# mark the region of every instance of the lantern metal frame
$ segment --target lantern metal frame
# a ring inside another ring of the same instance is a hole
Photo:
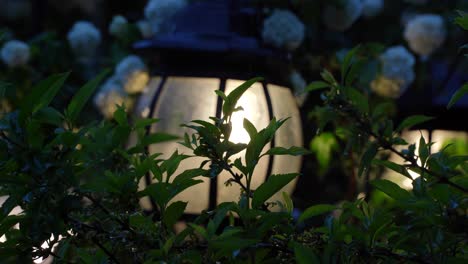
[[[252,8],[247,1],[231,0],[193,2],[172,19],[175,25],[174,31],[160,35],[153,39],[140,41],[134,44],[135,50],[144,57],[148,58],[152,65],[158,65],[158,69],[152,69],[152,74],[161,77],[158,87],[149,104],[149,117],[152,117],[155,113],[157,103],[164,89],[168,76],[175,77],[200,77],[215,78],[220,80],[219,90],[226,92],[226,83],[228,79],[235,79],[244,80],[259,76],[265,77],[261,84],[266,100],[269,121],[274,117],[272,100],[267,85],[272,84],[287,87],[284,82],[284,66],[290,63],[291,58],[289,53],[264,46],[258,38],[258,25],[261,20],[261,11],[257,8]],[[208,210],[214,209],[218,202],[218,177],[210,178]],[[222,99],[218,97],[216,105],[216,117],[220,118],[222,114]],[[273,157],[269,155],[266,177],[270,176],[273,170]],[[145,181],[147,185],[152,183],[151,175],[146,175]],[[153,211],[157,208],[155,202],[151,201]],[[273,138],[270,147],[275,147],[275,138]],[[148,127],[146,133],[150,133],[151,127]],[[198,21],[201,16],[204,21]]]

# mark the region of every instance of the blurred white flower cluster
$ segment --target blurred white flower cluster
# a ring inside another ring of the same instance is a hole
[[[292,12],[285,10],[275,10],[269,17],[264,20],[263,25],[262,37],[264,42],[274,46],[278,48],[285,48],[290,51],[294,50],[300,46],[304,38],[305,29],[304,25]]]
[[[128,22],[126,18],[120,15],[115,15],[117,16],[114,16],[109,26],[109,34],[115,37],[120,38],[124,38],[126,35],[128,31]]]
[[[143,91],[149,81],[149,74],[146,66],[139,56],[129,55],[120,61],[115,68],[114,75],[107,80],[94,97],[94,104],[105,118],[112,118],[114,111],[117,109],[117,105],[125,104],[129,108],[133,106],[133,101],[130,95],[139,93]]]
[[[333,4],[327,4],[324,9],[322,17],[324,23],[329,29],[337,31],[344,31],[351,27],[351,26],[361,15],[363,7],[363,3],[359,0],[346,0],[348,1],[343,1],[343,3],[339,5]]]
[[[419,55],[424,56],[428,56],[434,52],[438,48],[442,45],[446,37],[446,31],[443,19],[441,16],[432,14],[424,14],[422,15],[418,15],[409,20],[405,28],[404,33],[404,37],[408,43],[411,50]]]
[[[73,51],[77,57],[85,59],[90,58],[95,54],[96,50],[99,45],[101,41],[101,34],[99,30],[91,23],[86,21],[77,21],[73,26],[67,35],[68,42]]]
[[[5,43],[2,48],[0,52],[1,59],[8,67],[12,68],[20,66],[27,64],[30,57],[30,51],[29,46],[25,43],[21,41],[16,40],[12,40]]]
[[[415,58],[404,46],[394,46],[387,49],[380,57],[382,69],[381,74],[376,79],[371,82],[371,89],[378,94],[385,97],[397,98],[408,88],[415,79],[415,75],[413,67],[415,63]]]
[[[302,106],[307,98],[308,93],[305,92],[305,88],[307,87],[307,83],[298,71],[294,71],[289,75],[289,80],[292,86],[296,100],[297,104],[300,106]]]
[[[147,4],[144,9],[144,12],[146,20],[141,21],[137,25],[141,32],[144,37],[150,37],[154,35],[163,30],[164,24],[165,23],[170,20],[173,16],[187,5],[187,0],[149,0]],[[148,29],[148,25],[150,25],[150,32]]]
[[[362,0],[362,15],[365,17],[374,17],[379,14],[382,10],[384,6],[384,0]]]

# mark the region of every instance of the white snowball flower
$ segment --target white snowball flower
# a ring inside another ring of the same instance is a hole
[[[154,36],[154,34],[152,30],[151,24],[149,21],[145,20],[139,20],[136,25],[144,39],[150,38]]]
[[[332,30],[339,31],[344,31],[351,27],[351,26],[360,16],[362,12],[363,5],[361,0],[348,0],[343,2],[343,6],[337,6],[329,4],[325,6],[322,17],[325,25]]]
[[[78,21],[73,25],[72,29],[68,32],[67,37],[69,44],[76,56],[83,58],[89,58],[93,56],[97,48],[101,41],[101,36],[100,32],[94,25],[89,22],[85,21]]]
[[[376,78],[371,84],[371,87],[373,91],[382,96],[397,98],[404,92],[415,79],[415,74],[413,68],[415,61],[415,57],[402,46],[394,46],[389,48],[379,57],[382,65],[382,70],[381,75]]]
[[[292,12],[285,10],[275,10],[269,17],[264,20],[263,25],[262,37],[264,42],[272,45],[278,48],[285,48],[290,51],[294,50],[300,46],[304,38],[305,29],[304,25]]]
[[[128,22],[126,18],[120,15],[115,15],[117,16],[114,16],[109,26],[109,32],[112,36],[119,37],[123,37],[126,35],[128,28]]]
[[[412,50],[419,55],[423,56],[427,56],[434,52],[438,48],[442,45],[445,39],[446,35],[446,30],[444,24],[443,18],[441,16],[432,14],[424,14],[416,16],[408,22],[405,28],[404,33],[404,37],[407,41],[411,50]]]
[[[154,34],[158,32],[163,24],[171,18],[187,5],[187,0],[150,0],[145,7],[144,12],[145,16],[150,22],[152,26],[152,30]]]
[[[289,75],[289,80],[292,86],[296,100],[297,104],[300,106],[302,106],[307,98],[307,94],[305,91],[306,86],[307,88],[307,84],[299,72],[295,71],[294,71]]]
[[[12,40],[5,43],[0,51],[0,55],[2,60],[7,66],[12,68],[18,66],[25,65],[28,61],[30,57],[30,51],[29,46],[25,43],[21,41],[16,40]]]
[[[129,55],[123,59],[116,67],[115,74],[126,92],[132,94],[141,92],[146,86],[149,80],[149,74],[147,70],[146,66],[142,60],[137,56],[133,55]]]
[[[382,10],[384,6],[384,0],[362,0],[362,15],[365,17],[374,17],[379,14]]]
[[[129,96],[125,92],[119,81],[113,76],[106,81],[101,87],[97,94],[94,96],[93,101],[95,105],[103,116],[107,119],[111,119],[113,117],[113,113],[117,110],[117,105],[125,104],[128,109],[132,106],[132,102]]]

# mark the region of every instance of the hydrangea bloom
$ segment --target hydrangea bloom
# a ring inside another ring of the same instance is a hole
[[[97,48],[101,41],[101,35],[98,29],[94,25],[89,22],[83,21],[77,21],[74,25],[70,31],[68,32],[67,37],[69,44],[76,56],[84,58],[88,58],[93,56]]]
[[[380,57],[382,69],[381,75],[376,78],[371,84],[371,89],[381,96],[391,97],[395,98],[401,95],[409,86],[414,80],[415,76],[413,68],[415,61],[414,56],[408,52],[406,48],[402,46],[396,46],[388,48]]]
[[[379,14],[382,10],[384,6],[384,0],[362,0],[362,12],[363,16],[368,17],[373,17]]]
[[[126,92],[131,94],[141,92],[145,87],[149,80],[149,75],[146,67],[143,61],[137,56],[133,55],[129,55],[122,60],[116,67],[115,71],[115,75],[121,83],[123,87]]]
[[[123,37],[126,35],[128,26],[128,22],[126,18],[120,15],[115,15],[117,16],[114,16],[109,26],[109,32],[112,36],[119,37]]]
[[[323,21],[326,26],[331,29],[337,31],[344,31],[350,27],[360,16],[362,12],[363,5],[361,0],[347,0],[349,1],[344,1],[343,6],[338,6],[329,4],[325,6],[323,14]]]
[[[305,28],[303,24],[292,12],[285,10],[275,10],[268,18],[264,20],[263,24],[263,28],[262,35],[263,41],[274,46],[278,48],[285,48],[291,51],[299,47],[303,40],[304,36]]]
[[[110,119],[113,117],[113,113],[117,110],[117,105],[125,104],[126,107],[131,107],[132,103],[131,99],[125,92],[119,81],[115,77],[111,77],[103,84],[97,94],[94,96],[93,101],[95,105],[103,116],[108,119]]]
[[[25,65],[28,61],[30,57],[30,53],[29,46],[25,43],[21,41],[16,40],[12,40],[5,43],[2,48],[0,52],[1,60],[9,67],[15,67]]]
[[[428,56],[441,46],[444,41],[446,36],[446,32],[444,24],[442,17],[438,15],[429,14],[425,14],[416,16],[408,22],[405,28],[404,34],[404,38],[408,41],[409,46],[413,51],[419,55],[424,56]]]
[[[139,20],[136,25],[140,32],[144,39],[145,38],[150,38],[154,35],[152,29],[151,24],[149,21],[145,20]]]
[[[300,106],[302,106],[307,98],[308,93],[305,93],[305,89],[307,85],[306,81],[303,78],[299,72],[295,71],[294,71],[289,75],[289,80],[292,85],[297,104]]]
[[[149,21],[152,26],[153,35],[160,31],[162,26],[166,22],[171,18],[178,12],[187,5],[186,0],[150,0],[145,7],[144,12],[145,16]]]

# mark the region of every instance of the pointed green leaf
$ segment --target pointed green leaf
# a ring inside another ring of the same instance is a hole
[[[337,207],[333,205],[327,204],[317,204],[319,205],[315,205],[308,208],[302,213],[298,220],[298,222],[302,222],[312,217],[324,214],[334,210],[338,208]]]
[[[311,152],[306,149],[301,147],[299,147],[294,146],[287,149],[288,148],[279,147],[275,147],[270,149],[265,153],[261,155],[290,155],[294,156],[305,155],[310,153]]]
[[[371,182],[372,185],[389,196],[398,201],[404,202],[409,200],[413,197],[412,196],[409,192],[403,189],[395,183],[388,180],[382,179],[378,179],[380,180],[375,180]]]
[[[378,165],[384,166],[400,174],[401,174],[410,179],[412,179],[411,175],[409,173],[405,167],[399,164],[386,160],[384,160],[374,159],[372,163]]]
[[[105,77],[109,74],[110,70],[107,69],[102,72],[96,77],[92,80],[87,83],[82,87],[80,89],[75,95],[70,102],[68,106],[66,111],[68,120],[71,122],[75,121],[85,105],[98,86]]]
[[[307,88],[306,86],[305,91],[309,92],[317,90],[325,89],[326,88],[330,87],[332,86],[328,83],[321,81],[314,81],[307,85]]]
[[[466,83],[454,93],[449,102],[447,106],[447,109],[451,108],[452,106],[466,94],[468,93],[468,83]]]
[[[238,101],[245,91],[249,88],[255,83],[264,79],[262,78],[257,77],[249,80],[245,82],[233,90],[226,98],[223,105],[223,115],[226,116],[230,116],[233,112]]]
[[[267,200],[280,190],[299,175],[299,173],[291,173],[289,174],[284,174],[272,175],[262,184],[254,191],[252,202],[252,207],[257,208],[263,204]]]
[[[251,139],[254,138],[257,133],[258,133],[256,128],[255,127],[248,119],[244,118],[243,122],[243,126],[245,130],[246,130],[249,135]]]
[[[177,221],[183,214],[185,210],[188,203],[186,202],[178,201],[173,203],[172,203],[168,206],[164,212],[163,218],[163,222],[166,226],[169,229],[173,228],[174,225]]]
[[[433,117],[422,115],[412,115],[414,116],[410,116],[403,120],[396,130],[398,132],[402,131],[402,130],[428,121],[434,119]]]
[[[354,48],[347,52],[347,53],[345,56],[341,65],[341,69],[342,85],[344,81],[349,69],[353,62],[353,60],[356,54],[359,50],[360,49],[360,45],[358,45],[354,47]]]
[[[371,165],[372,161],[377,153],[378,149],[378,145],[374,143],[371,143],[367,148],[362,157],[361,160],[358,173],[358,176],[361,176],[364,171],[364,170],[369,169],[370,165]]]

